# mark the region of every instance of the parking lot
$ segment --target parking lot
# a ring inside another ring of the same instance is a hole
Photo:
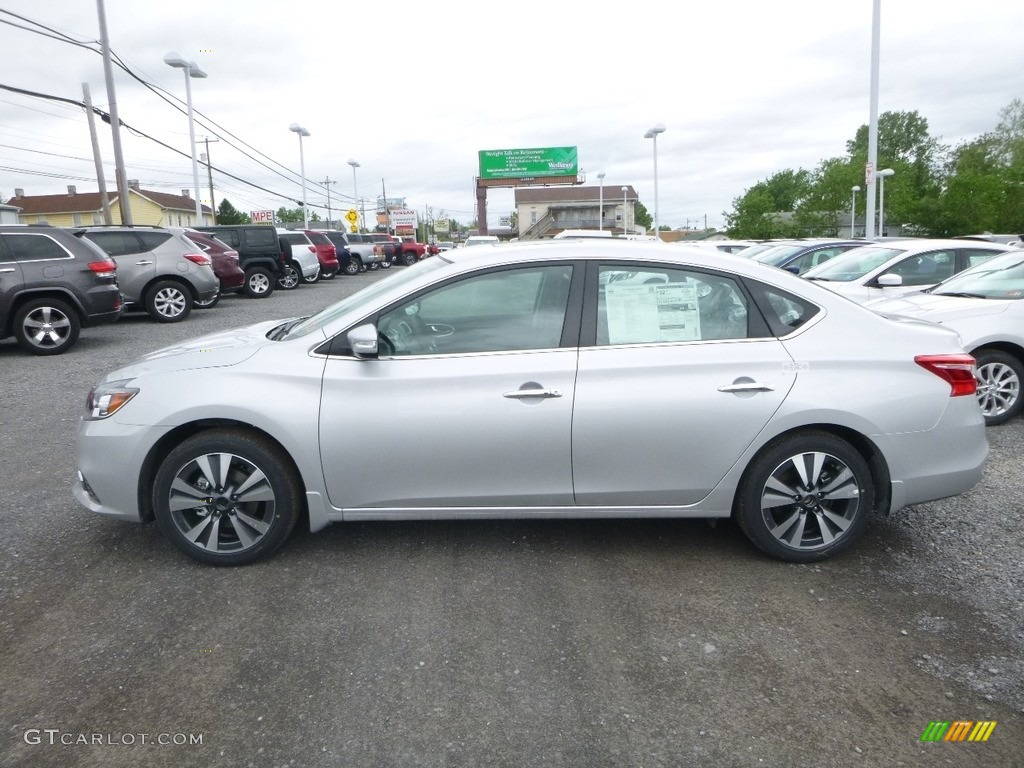
[[[190,561],[163,540],[155,525],[137,526],[99,518],[72,499],[75,433],[87,390],[100,376],[145,352],[208,332],[264,320],[308,314],[390,273],[378,271],[283,291],[263,300],[231,296],[177,324],[156,324],[143,313],[85,331],[69,353],[51,358],[27,356],[11,339],[0,343],[3,558],[0,562],[0,711],[4,727],[0,766],[680,766],[1013,765],[1024,743],[1024,527],[1022,517],[1024,419],[988,429],[991,451],[984,482],[965,496],[913,508],[875,524],[850,553],[813,566],[788,565],[759,554],[733,524],[677,520],[364,523],[335,525],[315,535],[302,531],[271,560],[246,568],[214,569]],[[986,743],[921,741],[931,721],[995,721]]]

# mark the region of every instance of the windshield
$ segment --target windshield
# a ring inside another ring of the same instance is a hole
[[[877,246],[865,246],[852,249],[804,273],[803,277],[810,279],[817,279],[829,281],[848,282],[856,280],[873,271],[892,259],[904,253],[907,249]]]
[[[415,264],[376,282],[294,325],[282,336],[283,340],[297,338],[324,327],[337,319],[384,294],[407,283],[415,281],[424,274],[449,266],[451,262],[439,257],[432,257]]]
[[[939,295],[967,295],[989,299],[1018,300],[1024,298],[1024,253],[1012,252],[990,259],[948,279],[935,287],[929,292]]]
[[[773,266],[780,266],[790,259],[790,257],[799,252],[806,249],[807,245],[779,245],[754,255],[753,260]]]
[[[747,258],[752,258],[758,254],[777,247],[778,243],[767,243],[763,244],[753,245],[735,252],[735,255]]]

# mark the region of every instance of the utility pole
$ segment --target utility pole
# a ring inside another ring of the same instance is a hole
[[[209,150],[208,146],[211,140],[207,137],[203,138],[206,150],[203,158],[207,165],[208,169],[208,179],[212,213],[215,226],[217,223],[217,209],[215,205],[214,194],[214,189],[212,175],[212,166],[210,160]],[[218,142],[220,139],[213,139],[212,142]]]
[[[88,83],[82,83],[85,104],[97,175],[98,185],[105,224],[109,225],[113,223],[100,152],[95,124],[93,104]]]
[[[329,227],[333,229],[333,225],[331,215],[330,185],[338,183],[335,181],[330,180],[328,175],[321,184],[325,185],[327,189],[327,208],[328,218],[327,222]]]
[[[385,214],[386,226],[386,230],[387,234],[391,235],[391,228],[390,213],[387,202],[385,181],[382,177],[382,191]]]
[[[118,201],[122,225],[133,225],[129,196],[129,188],[123,155],[120,134],[120,123],[113,80],[112,65],[107,28],[104,4],[104,0],[97,0],[97,7],[100,32],[100,38],[109,108],[110,123],[111,125],[118,193]]]

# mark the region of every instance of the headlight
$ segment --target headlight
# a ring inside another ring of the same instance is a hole
[[[104,419],[114,414],[130,401],[140,390],[132,387],[126,386],[133,380],[122,380],[99,385],[92,388],[87,398],[87,412],[85,416],[85,420],[97,420]]]

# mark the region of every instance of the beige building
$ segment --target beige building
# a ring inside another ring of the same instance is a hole
[[[640,234],[635,225],[635,207],[638,194],[632,186],[606,186],[588,186],[516,187],[515,201],[520,239],[535,239],[550,238],[567,229],[601,229],[611,231],[613,235]]]
[[[6,205],[18,208],[19,224],[46,224],[63,227],[87,226],[104,224],[101,196],[98,192],[78,193],[75,186],[69,184],[67,194],[26,196],[22,189],[16,189],[14,197],[6,201]],[[193,226],[197,224],[215,224],[213,213],[208,206],[202,206],[203,221],[196,222],[195,202],[186,189],[179,195],[149,190],[140,189],[137,181],[129,181],[129,203],[133,224],[163,226]],[[113,224],[122,223],[116,190],[108,196]]]

